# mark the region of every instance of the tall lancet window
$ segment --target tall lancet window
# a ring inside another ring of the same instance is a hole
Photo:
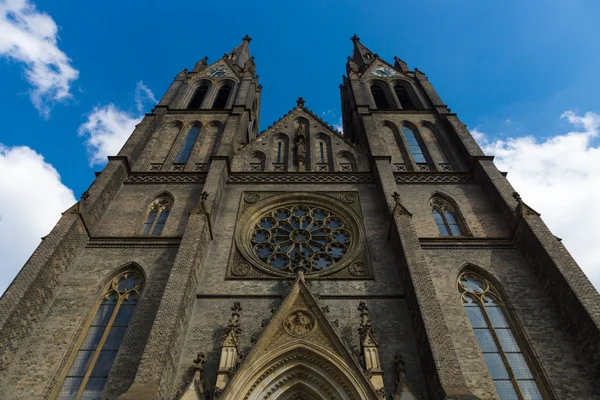
[[[213,109],[225,109],[227,104],[228,99],[231,91],[231,86],[227,84],[225,84],[219,88],[217,95],[213,104]]]
[[[376,105],[377,109],[384,110],[390,109],[390,106],[387,98],[383,88],[379,85],[375,84],[371,86],[371,92]]]
[[[396,94],[402,108],[403,109],[411,110],[416,108],[407,91],[403,86],[399,85],[395,85],[394,87],[394,91]]]
[[[325,163],[325,157],[324,144],[321,140],[321,142],[319,142],[320,161],[320,163]]]
[[[75,351],[68,361],[66,371],[60,378],[57,387],[58,391],[51,397],[58,400],[77,400],[82,399],[89,400],[100,399],[120,346],[135,311],[143,284],[143,277],[135,268],[121,273],[111,280],[104,290],[93,317],[88,323],[78,343]]]
[[[172,203],[171,198],[163,196],[153,202],[148,209],[141,233],[145,235],[161,235],[169,215]]]
[[[412,154],[413,158],[416,163],[426,163],[426,159],[423,151],[417,139],[414,131],[410,128],[406,126],[402,126],[402,132],[407,143],[409,148],[410,153]]]
[[[188,109],[192,110],[199,109],[201,109],[200,108],[208,90],[208,86],[204,84],[198,87],[193,97],[188,106]]]
[[[489,281],[472,272],[466,272],[460,275],[458,282],[458,287],[463,303],[499,396],[500,400],[544,400],[530,367],[515,336],[509,320],[506,315],[502,301],[497,291]]]
[[[462,226],[462,221],[455,207],[443,198],[439,197],[435,197],[430,201],[430,206],[432,211],[432,215],[437,226],[441,236],[467,236],[466,227]]]
[[[277,156],[276,161],[277,163],[281,163],[282,161],[282,143],[280,140],[277,144]]]
[[[197,126],[193,126],[188,132],[186,136],[184,141],[181,146],[175,160],[175,163],[186,163],[190,155],[198,137],[200,128]]]

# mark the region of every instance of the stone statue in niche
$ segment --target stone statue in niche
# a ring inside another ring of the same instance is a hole
[[[298,166],[298,171],[305,171],[306,153],[306,131],[307,129],[305,121],[299,120],[297,123],[295,141],[296,139],[296,158]]]

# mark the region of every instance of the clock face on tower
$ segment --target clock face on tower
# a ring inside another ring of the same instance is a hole
[[[224,67],[220,66],[219,66],[208,69],[208,73],[209,75],[216,78],[221,77],[228,75],[230,71]]]
[[[388,67],[377,67],[372,70],[372,74],[377,76],[384,77],[390,77],[395,75],[396,73],[395,71]]]

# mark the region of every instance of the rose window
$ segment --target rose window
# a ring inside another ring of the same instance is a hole
[[[333,213],[322,208],[299,205],[290,207],[278,208],[260,217],[257,222],[252,234],[251,243],[257,257],[273,269],[285,272],[317,272],[331,267],[342,260],[347,253],[353,238],[343,219]]]

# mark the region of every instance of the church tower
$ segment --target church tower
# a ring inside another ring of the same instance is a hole
[[[205,58],[177,75],[157,106],[141,120],[117,156],[113,156],[77,204],[65,211],[54,229],[45,237],[0,301],[0,399],[94,399],[275,400],[600,399],[600,297],[560,241],[514,190],[457,117],[440,98],[424,73],[397,58],[390,64],[368,49],[355,34],[341,86],[343,135],[313,114],[304,98],[265,131],[258,133],[261,90],[247,34],[239,45],[214,63]]]

